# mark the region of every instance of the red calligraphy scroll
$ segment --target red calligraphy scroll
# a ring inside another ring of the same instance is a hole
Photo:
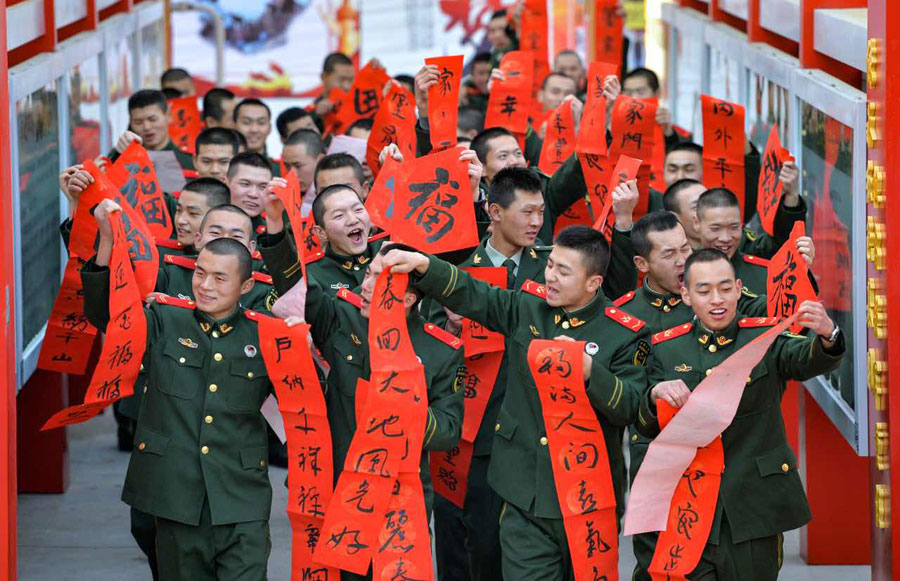
[[[809,278],[808,265],[799,251],[797,245],[797,239],[805,235],[805,224],[802,220],[794,223],[790,238],[773,257],[769,262],[767,274],[767,312],[770,317],[785,318],[791,317],[805,300],[816,300],[816,293]],[[794,324],[790,330],[795,333],[799,332],[802,327],[798,324]]]
[[[618,72],[618,64],[600,61],[590,62],[588,67],[587,86],[586,94],[585,111],[595,100],[604,99],[605,105],[605,98],[603,92],[604,81],[610,76],[617,76]]]
[[[611,125],[612,139],[609,156],[611,164],[615,165],[620,155],[624,155],[643,160],[644,166],[638,174],[638,185],[640,193],[640,199],[634,211],[634,218],[637,219],[647,212],[649,205],[650,161],[653,155],[655,139],[658,128],[655,118],[658,107],[658,99],[638,99],[620,95],[616,100],[612,114]]]
[[[464,343],[466,356],[471,356],[479,354],[500,351],[504,349],[504,336],[500,333],[488,329],[479,323],[468,318],[463,318],[460,336]],[[506,289],[508,273],[505,267],[469,267],[461,269],[476,279],[484,281],[497,288]]]
[[[760,217],[761,224],[765,232],[774,236],[774,221],[781,199],[783,191],[783,184],[779,178],[780,171],[786,162],[794,161],[788,150],[782,147],[777,131],[777,127],[773,126],[770,132],[766,147],[763,154],[758,186],[757,210]]]
[[[600,61],[613,64],[618,68],[623,62],[624,39],[623,41],[624,21],[619,12],[619,0],[588,0],[594,2],[593,29],[593,50],[592,61]]]
[[[110,216],[114,241],[109,267],[109,322],[107,326],[105,342],[82,404],[65,409],[52,416],[41,429],[46,430],[82,422],[97,415],[102,408],[133,393],[133,386],[137,378],[146,348],[147,324],[141,296],[129,255],[129,243],[121,214],[115,213]]]
[[[654,141],[650,161],[650,172],[649,186],[657,191],[662,193],[666,191],[666,186],[664,178],[664,170],[666,150],[665,141],[665,137],[661,126],[657,124],[654,130]]]
[[[602,84],[605,73],[604,69],[610,66],[603,63],[591,63],[589,75],[588,101],[584,109],[576,145],[576,151],[585,181],[592,214],[588,214],[587,204],[579,201],[569,209],[578,211],[579,224],[593,224],[599,217],[608,194],[609,178],[609,162],[606,135],[606,100],[602,95]],[[561,220],[557,220],[557,228],[562,227]],[[581,221],[583,216],[587,218],[587,222]],[[584,208],[576,210],[579,206]]]
[[[532,96],[536,95],[545,77],[550,73],[549,56],[549,21],[546,0],[524,0],[523,8],[521,14],[521,30],[519,36],[520,50],[532,52],[534,59],[534,71],[532,85]]]
[[[687,581],[687,575],[695,569],[700,560],[712,527],[724,465],[724,453],[721,436],[717,436],[709,445],[698,449],[695,457],[677,485],[671,502],[666,530],[659,535],[651,564],[648,571],[653,581]],[[662,400],[657,401],[660,427],[663,428],[678,411]]]
[[[424,252],[438,253],[478,246],[478,241],[471,187],[468,174],[468,162],[459,160],[461,146],[404,162],[400,173],[394,196],[394,214],[390,229],[393,238],[413,246]]]
[[[571,101],[566,101],[552,111],[547,121],[546,130],[539,161],[539,168],[545,173],[552,176],[556,171],[575,151],[576,143],[575,123],[572,108]]]
[[[745,199],[745,171],[744,156],[746,139],[744,124],[745,112],[742,106],[705,95],[701,95],[704,143],[703,148],[703,183],[708,188],[725,188],[733,192],[739,200],[743,216]]]
[[[459,94],[463,69],[463,55],[426,58],[424,64],[436,66],[438,70],[438,83],[428,88],[428,118],[430,138],[433,149],[438,150],[455,146],[457,142],[458,131],[457,126],[459,102]]]
[[[500,65],[500,69],[505,75],[505,80],[493,82],[485,119],[485,129],[496,127],[503,127],[516,134],[525,135],[528,129],[528,115],[531,107],[532,97],[532,86],[534,75],[534,56],[528,51],[510,51],[503,56]]]
[[[86,373],[88,362],[97,334],[96,328],[89,324],[84,314],[84,300],[82,284],[80,276],[81,261],[75,257],[71,257],[67,263],[61,286],[49,318],[38,362],[39,369],[76,375],[82,375]]]
[[[182,151],[191,154],[195,154],[195,141],[204,126],[197,103],[197,99],[194,95],[167,100],[171,117],[171,121],[169,125],[169,136],[177,147]]]
[[[618,581],[618,550],[616,500],[602,428],[586,394],[583,369],[584,342],[533,340],[528,351],[528,362],[539,395],[554,478],[576,581],[592,580],[605,577],[612,581]]]
[[[598,207],[602,208],[593,228],[603,233],[610,244],[612,239],[612,232],[615,222],[615,216],[613,210],[613,202],[612,191],[622,183],[636,179],[641,166],[641,160],[621,155],[610,177],[610,181],[605,198],[598,195]]]
[[[337,134],[342,133],[357,120],[375,117],[382,100],[381,96],[384,86],[391,80],[384,69],[370,61],[366,66],[357,73],[353,85],[349,91],[344,91],[338,88],[333,88],[328,96],[334,106],[334,110],[325,117],[326,133]]]
[[[392,157],[387,157],[365,201],[365,206],[369,214],[371,223],[384,230],[390,231],[393,218],[394,195],[401,164]]]
[[[153,164],[146,150],[137,142],[133,140],[108,172],[108,176],[130,205],[141,213],[153,236],[162,239],[171,237],[173,230],[173,224],[168,212],[163,191],[157,179]]]
[[[292,528],[291,579],[337,578],[338,572],[332,568],[324,568],[313,562],[314,549],[320,541],[326,508],[331,500],[333,480],[332,442],[325,403],[307,340],[310,327],[304,323],[289,327],[282,320],[265,316],[258,316],[260,349],[278,398],[278,408],[283,417],[287,439],[288,467],[288,496],[287,511]]]
[[[379,155],[383,148],[390,144],[396,144],[406,160],[415,157],[416,140],[415,127],[416,120],[415,105],[415,97],[399,83],[394,81],[378,112],[375,116],[372,130],[367,141],[366,156],[366,163],[377,177],[381,167],[378,162]]]

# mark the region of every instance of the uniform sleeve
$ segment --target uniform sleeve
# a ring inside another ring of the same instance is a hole
[[[427,118],[421,118],[415,123],[416,143],[416,156],[421,157],[431,153],[432,147],[430,139],[430,129],[428,126]]]
[[[516,330],[518,302],[518,291],[502,290],[482,281],[473,279],[470,275],[451,264],[430,255],[429,268],[425,275],[417,278],[413,282],[420,291],[456,313],[479,322],[490,329],[510,336]]]
[[[306,308],[305,313],[306,322],[310,324],[310,332],[314,342],[319,348],[324,348],[330,338],[334,337],[339,326],[337,316],[336,296],[328,296],[315,281],[307,280]]]
[[[435,376],[428,393],[428,413],[423,448],[430,451],[448,450],[457,445],[461,437],[464,405],[464,390],[460,389],[466,372],[463,349],[453,350],[451,357],[447,358],[439,373]]]
[[[751,151],[745,155],[744,161],[745,167],[745,190],[744,221],[748,223],[757,211],[758,182],[761,166],[761,160],[759,151],[751,141],[750,145]]]
[[[257,239],[258,247],[266,267],[273,278],[273,282],[275,289],[279,295],[283,295],[295,285],[301,279],[301,267],[296,249],[291,237],[287,235],[287,227],[277,234],[260,234]]]
[[[109,302],[110,290],[109,283],[110,271],[108,267],[99,267],[92,258],[81,268],[81,276],[84,293],[84,313],[90,323],[100,331],[104,333],[110,318],[109,309]]]
[[[640,397],[637,420],[635,424],[639,433],[645,437],[652,438],[659,434],[660,430],[655,402],[652,402],[650,395],[653,387],[662,382],[667,380],[658,357],[650,357],[648,372],[648,379],[647,384]]]
[[[548,222],[551,229],[555,226],[556,220],[571,206],[586,195],[587,189],[580,162],[576,154],[572,154],[557,170],[550,178],[546,185],[544,195],[546,208],[545,215],[545,222]]]
[[[70,245],[70,241],[73,223],[73,221],[71,218],[67,218],[61,224],[60,222],[59,230],[64,246],[68,252]]]
[[[538,135],[531,125],[529,124],[526,134],[525,141],[525,145],[523,153],[526,161],[530,167],[537,167],[539,164],[543,141]]]
[[[843,357],[846,348],[842,332],[838,341],[827,353],[820,339],[816,334],[806,337],[790,334],[783,334],[777,338],[773,348],[780,379],[787,380],[805,381],[819,375],[832,371],[838,367]]]
[[[633,336],[617,349],[608,368],[600,359],[594,359],[586,392],[594,408],[603,415],[614,425],[624,426],[634,423],[636,417],[640,398],[646,386],[646,365],[650,350],[650,335],[646,327],[637,333],[627,332]]]
[[[633,260],[635,253],[629,232],[623,232],[613,228],[612,243],[610,249],[610,260],[606,275],[603,282],[602,288],[607,297],[614,300],[635,289],[638,283],[637,270]]]
[[[748,317],[767,317],[767,302],[766,295],[752,295],[742,292],[739,302],[738,308],[740,313]]]

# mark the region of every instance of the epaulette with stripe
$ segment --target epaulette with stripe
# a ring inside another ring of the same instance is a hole
[[[607,307],[605,310],[605,314],[611,319],[617,322],[628,329],[634,332],[640,331],[646,324],[644,321],[626,312],[614,307]]]
[[[763,267],[768,267],[770,260],[761,258],[754,255],[744,254],[743,259],[746,262],[753,265]]]
[[[168,193],[176,200],[179,200],[181,196],[182,192],[180,191],[173,191]]]
[[[653,345],[687,334],[691,329],[694,324],[689,322],[654,334],[652,338]]]
[[[770,327],[774,325],[778,322],[778,318],[774,317],[753,317],[751,318],[745,318],[739,320],[738,324],[740,328],[747,328]]]
[[[158,295],[155,300],[159,304],[170,306],[175,306],[187,309],[195,309],[196,306],[193,300],[174,297],[166,295]]]
[[[742,294],[748,297],[749,298],[754,299],[758,297],[759,295],[751,291],[746,287],[742,287]]]
[[[252,278],[256,281],[271,285],[273,284],[273,279],[271,275],[255,271],[252,274]]]
[[[256,250],[251,253],[251,258],[255,260],[263,260],[263,258],[260,251]]]
[[[527,280],[522,284],[521,290],[540,298],[546,298],[546,288],[545,284],[538,283],[532,280]]]
[[[750,228],[744,227],[743,229],[743,233],[751,242],[757,240],[758,236],[756,232]]]
[[[463,346],[463,341],[458,337],[431,323],[426,323],[424,327],[425,332],[451,347],[457,350]]]
[[[367,240],[367,242],[370,243],[389,237],[390,233],[388,231],[384,231],[380,233],[372,236],[370,236]]]
[[[178,250],[182,250],[185,246],[177,240],[170,239],[154,238],[155,245],[161,247]]]
[[[309,254],[304,256],[304,264],[310,264],[319,260],[324,257],[324,252],[315,252],[317,253]]]
[[[257,226],[256,231],[257,234],[263,234],[267,232],[267,230],[266,225],[262,224],[262,225]]]
[[[174,264],[183,268],[194,270],[196,265],[196,258],[168,254],[164,258],[164,262],[170,264]]]
[[[636,291],[630,291],[614,301],[614,305],[619,306],[626,304],[632,300],[636,295]]]
[[[338,297],[344,300],[359,309],[361,306],[362,297],[350,291],[346,288],[342,287],[336,293]]]
[[[246,318],[258,322],[259,318],[261,315],[255,311],[247,309],[244,313]]]
[[[199,174],[198,171],[194,170],[187,169],[183,169],[183,174],[186,179],[195,179],[199,178]]]

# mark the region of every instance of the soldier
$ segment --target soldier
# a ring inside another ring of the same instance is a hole
[[[192,96],[196,95],[196,89],[190,73],[186,70],[182,68],[170,68],[163,72],[160,78],[160,83],[161,89],[173,89],[177,91],[183,96]]]
[[[265,231],[265,221],[261,214],[263,210],[263,194],[273,175],[271,167],[265,156],[249,151],[245,151],[234,156],[230,162],[227,174],[227,184],[231,193],[231,203],[242,209],[252,217],[254,232],[257,236]]]
[[[156,549],[161,579],[198,579],[265,578],[270,545],[268,528],[271,500],[265,431],[259,408],[272,389],[259,348],[256,315],[239,306],[240,296],[252,290],[251,257],[245,246],[234,240],[224,239],[207,243],[198,258],[197,276],[193,278],[193,301],[168,298],[154,302],[147,310],[147,352],[150,377],[139,417],[135,450],[132,454],[121,499],[135,509],[154,516],[158,528]],[[113,238],[108,215],[119,207],[107,199],[94,211],[101,232],[97,255],[82,268],[87,318],[102,331],[108,323],[109,263]]]
[[[324,157],[326,149],[321,137],[316,131],[309,129],[301,129],[292,133],[284,142],[284,147],[282,153],[282,160],[285,172],[294,171],[300,184],[302,194],[306,195],[310,190],[318,162]]]
[[[503,578],[508,579],[572,579],[573,572],[551,466],[541,406],[526,357],[532,338],[587,340],[584,362],[587,393],[597,414],[609,454],[610,470],[621,515],[625,482],[620,430],[636,418],[638,400],[646,382],[645,367],[650,348],[649,336],[644,323],[616,308],[600,291],[610,252],[603,235],[587,226],[571,226],[561,231],[549,256],[545,272],[546,285],[532,284],[521,290],[499,290],[473,278],[449,263],[416,252],[389,252],[384,263],[396,272],[411,272],[417,288],[445,306],[509,337],[509,375],[495,430],[495,436],[488,473],[488,483],[505,502],[500,521]]]
[[[587,71],[579,54],[573,50],[563,50],[555,55],[552,65],[553,72],[562,74],[575,80],[577,88],[578,97],[582,102],[586,101],[586,97]]]
[[[264,156],[271,168],[273,175],[280,175],[280,167],[277,162],[268,157],[266,142],[272,128],[270,108],[261,100],[254,98],[246,98],[235,106],[233,114],[235,127],[247,140],[247,151],[254,152]]]
[[[622,78],[622,93],[627,96],[642,99],[659,98],[660,80],[655,72],[647,68],[639,67],[628,71]],[[672,121],[671,111],[660,103],[657,109],[655,121],[662,129],[666,150],[683,140],[675,130]]]
[[[348,153],[332,153],[321,158],[316,165],[313,180],[316,192],[320,192],[331,185],[340,184],[349,186],[357,192],[364,202],[368,194],[370,185],[365,178],[362,166],[358,160]]]
[[[819,302],[805,301],[799,308],[799,324],[816,334],[806,337],[785,333],[779,336],[749,377],[733,422],[722,434],[724,465],[712,527],[700,561],[689,578],[766,581],[776,579],[781,563],[783,532],[805,525],[811,516],[794,455],[787,441],[780,402],[788,380],[804,381],[837,368],[845,350],[844,336]],[[682,407],[694,389],[713,368],[776,323],[776,319],[743,318],[737,307],[742,287],[727,256],[714,248],[696,251],[685,264],[683,299],[696,314],[696,320],[654,335],[654,350],[646,394],[641,398],[638,429],[650,439],[658,434],[657,403],[660,398],[676,409]],[[649,536],[651,551],[636,551],[637,566],[634,579],[647,580],[655,534]]]
[[[228,129],[234,129],[234,121],[233,110],[237,103],[235,95],[232,91],[221,87],[214,87],[204,95],[202,117],[207,128],[221,127]]]
[[[195,245],[197,237],[201,230],[201,225],[208,212],[213,208],[228,203],[230,198],[230,193],[228,189],[221,181],[208,177],[203,177],[188,182],[184,187],[176,203],[176,210],[173,217],[176,239],[180,247],[164,253],[190,255],[198,253],[198,249]]]
[[[470,62],[470,73],[462,80],[460,92],[460,107],[470,107],[484,114],[486,110],[489,96],[487,86],[492,66],[490,52],[477,52]]]
[[[164,150],[173,151],[183,170],[193,170],[194,168],[191,155],[180,150],[169,137],[169,125],[171,117],[165,96],[160,90],[145,89],[138,91],[129,97],[128,101],[129,121],[129,129],[122,134],[117,141],[114,149],[108,156],[112,162],[116,160],[132,141],[138,141],[149,151],[160,151]]]
[[[289,136],[296,131],[300,129],[307,129],[315,131],[321,135],[323,128],[321,120],[313,113],[298,107],[289,107],[280,113],[276,119],[276,128],[279,134],[282,144],[284,144]]]
[[[232,158],[239,153],[240,145],[236,133],[232,130],[219,127],[210,127],[200,132],[195,141],[195,151],[193,162],[199,177],[208,177],[217,179],[227,184],[227,173]]]

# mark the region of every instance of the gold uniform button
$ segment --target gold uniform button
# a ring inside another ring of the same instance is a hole
[[[146,385],[143,388],[143,393],[146,393],[148,388]]]
[[[545,446],[548,444],[548,440],[545,436],[540,438],[540,443]]]
[[[562,326],[563,329],[569,329],[570,325],[571,324],[567,321],[563,321],[561,326]]]
[[[263,468],[265,467],[266,463],[264,460],[261,460],[260,463],[260,467]]]
[[[254,377],[254,373],[249,371],[247,375],[249,379],[253,379]]]
[[[498,422],[495,426],[495,432],[498,432],[500,430],[501,426]]]
[[[223,360],[223,355],[220,353],[215,353],[213,359],[218,362]]]
[[[201,453],[205,455],[209,453],[209,447],[207,446],[202,446],[201,451]]]
[[[348,361],[352,361],[353,357],[351,354],[349,354],[346,356],[346,360]]]
[[[638,435],[636,435],[638,434],[632,435],[631,440],[634,444],[635,443],[638,441]]]
[[[358,271],[360,270],[359,266],[354,266],[353,269],[354,271]]]
[[[145,442],[140,442],[138,446],[139,451],[143,451],[146,447],[146,446]]]
[[[705,373],[707,377],[708,376],[710,375],[712,371],[711,369],[707,369]]]
[[[212,337],[214,338],[218,338],[219,336],[219,335],[218,331],[213,331],[212,333]]]
[[[718,350],[717,349],[716,345],[712,344],[708,347],[709,352],[714,353]]]
[[[218,387],[216,384],[210,384],[209,389],[210,392],[214,393],[217,391]]]
[[[782,472],[788,472],[790,468],[788,464],[786,463],[785,463],[781,465]]]
[[[205,423],[210,424],[214,423],[213,422],[213,416],[209,415],[207,415],[204,419]]]
[[[145,364],[141,363],[139,371],[144,371],[145,367],[144,369],[144,365]]]
[[[187,360],[183,357],[179,358],[179,364],[184,364],[186,361]]]
[[[669,312],[671,311],[671,308],[667,305],[663,307],[664,312],[668,313]]]

